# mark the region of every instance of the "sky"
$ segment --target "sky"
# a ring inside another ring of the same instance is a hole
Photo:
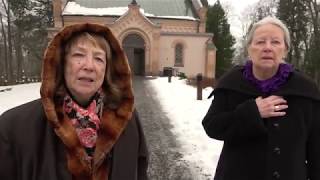
[[[228,20],[231,25],[230,30],[232,34],[232,35],[236,37],[236,39],[239,39],[244,33],[241,27],[241,25],[242,15],[248,6],[252,6],[260,0],[220,0],[220,4],[221,3],[223,7],[227,7],[229,10],[230,11]],[[208,0],[209,5],[213,5],[216,1],[217,0]]]
[[[203,100],[196,100],[197,89],[186,84],[186,80],[180,80],[176,77],[172,77],[172,83],[168,83],[167,77],[158,77],[158,78],[150,80],[150,83],[156,92],[154,93],[157,97],[165,113],[170,120],[170,122],[173,127],[171,130],[174,135],[176,135],[178,143],[182,146],[180,153],[183,154],[183,160],[197,166],[202,171],[194,171],[194,179],[213,179],[219,156],[223,143],[219,141],[210,138],[206,135],[201,123],[202,120],[209,108],[212,100],[206,98],[211,92],[213,88],[207,88],[203,90]],[[0,115],[5,111],[11,108],[38,98],[40,97],[39,90],[40,92],[40,83],[27,84],[10,86],[0,86]]]

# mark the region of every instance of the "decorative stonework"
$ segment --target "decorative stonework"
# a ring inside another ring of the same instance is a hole
[[[151,64],[151,58],[150,47],[151,42],[150,35],[146,34],[143,30],[135,28],[129,28],[122,32],[117,36],[121,44],[126,37],[131,34],[136,34],[140,36],[144,41],[145,43],[144,47],[145,53],[145,70],[146,74],[151,74],[148,72],[152,72],[151,67],[150,69],[149,64]]]
[[[154,28],[160,28],[160,27],[155,25],[144,16],[140,13],[139,8],[136,7],[138,6],[130,6],[129,4],[129,11],[118,19],[115,23],[114,22],[113,28],[117,30],[117,32],[122,32],[128,29],[132,28],[143,29],[147,34],[151,34]]]
[[[167,26],[169,25],[166,25],[162,26],[162,31],[165,32],[180,32],[193,33],[197,32],[197,29],[195,27],[187,26],[181,26],[183,25],[179,26],[177,25],[171,26],[173,25]]]

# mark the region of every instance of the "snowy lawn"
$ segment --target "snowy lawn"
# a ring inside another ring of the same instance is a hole
[[[184,152],[180,152],[185,156],[183,158],[187,161],[197,165],[208,177],[213,177],[221,149],[222,145],[222,142],[211,139],[204,132],[201,122],[211,103],[212,99],[207,99],[213,88],[207,88],[203,90],[203,100],[196,100],[197,91],[195,87],[190,86],[186,84],[185,80],[178,80],[178,78],[172,77],[172,83],[167,83],[167,78],[162,77],[151,80],[150,81],[157,93],[158,98],[173,126],[172,132],[178,137],[178,141],[182,146]],[[27,84],[11,86],[0,86],[0,114],[1,114],[8,109],[30,101],[40,97],[40,83],[30,83],[32,84]]]
[[[212,180],[214,174],[223,143],[219,141],[210,138],[206,135],[201,123],[203,118],[210,107],[212,99],[206,99],[212,91],[212,88],[207,88],[202,91],[203,95],[203,100],[196,100],[197,94],[197,88],[187,85],[185,80],[178,80],[178,78],[172,78],[172,83],[168,83],[168,79],[164,77],[150,80],[157,91],[158,98],[162,106],[164,111],[166,111],[168,118],[170,118],[173,126],[173,133],[178,136],[178,141],[182,144],[184,152],[184,159],[197,165],[203,169],[203,173],[208,175]]]
[[[24,84],[11,86],[0,86],[0,114],[1,114],[5,111],[14,107],[25,103],[36,99],[40,98],[40,83],[32,83],[28,84]]]

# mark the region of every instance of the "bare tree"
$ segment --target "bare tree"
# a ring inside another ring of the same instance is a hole
[[[307,6],[308,9],[310,14],[313,26],[313,30],[316,37],[319,37],[320,30],[319,27],[319,3],[317,3],[317,0],[306,0]]]
[[[17,28],[15,33],[14,40],[14,44],[15,50],[17,66],[17,79],[20,83],[22,79],[23,63],[23,59],[24,59],[23,55],[22,42],[22,37],[21,39],[22,34],[21,30],[18,28]]]
[[[0,13],[0,17],[1,27],[1,31],[3,39],[4,53],[4,66],[3,71],[4,69],[4,74],[7,78],[8,72],[8,56],[7,51],[8,53],[7,48],[7,41],[6,34],[4,26],[2,16],[3,18],[1,11]]]
[[[9,83],[13,83],[13,69],[12,65],[13,61],[12,54],[13,50],[12,43],[11,28],[11,24],[10,7],[10,3],[6,3],[5,0],[2,0],[2,3],[6,13],[7,19],[7,34],[8,50],[8,54],[7,58],[8,66],[7,74]]]
[[[254,23],[258,21],[267,16],[275,16],[277,9],[277,2],[273,0],[261,0],[257,2],[257,3],[247,7],[243,12],[241,17],[239,17],[239,21],[241,22],[241,28],[243,33],[242,37],[238,42],[238,44],[236,48],[236,55],[233,62],[235,64],[242,64],[247,60],[247,56],[246,43],[248,33]]]
[[[310,16],[311,26],[311,35],[309,43],[310,49],[310,51],[308,48],[306,60],[308,61],[308,68],[307,70],[313,78],[317,83],[320,87],[320,70],[319,72],[320,64],[319,60],[320,58],[320,53],[318,49],[320,46],[320,27],[319,23],[320,19],[319,15],[320,11],[319,6],[320,6],[318,1],[317,3],[317,0],[305,0],[305,5],[306,3],[307,10]]]

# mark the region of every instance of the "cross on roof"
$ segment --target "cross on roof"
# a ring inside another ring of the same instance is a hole
[[[133,5],[137,5],[137,4],[136,0],[132,0],[131,4]]]

